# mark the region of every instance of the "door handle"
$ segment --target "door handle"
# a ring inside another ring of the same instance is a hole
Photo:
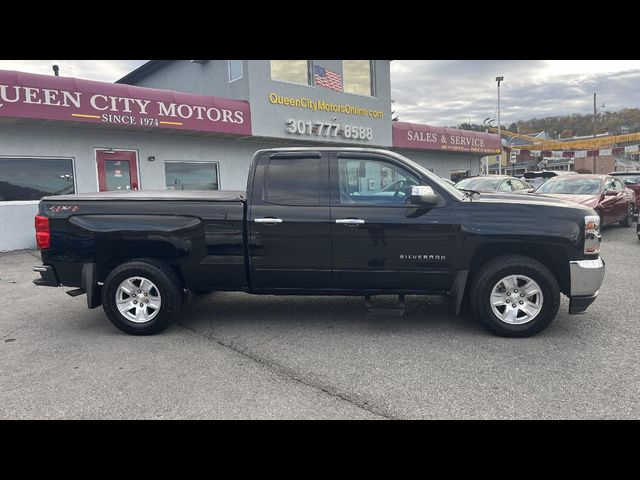
[[[359,219],[349,218],[345,218],[347,219],[336,219],[336,224],[353,225],[360,225],[365,223],[365,220]]]
[[[269,225],[279,224],[283,222],[283,220],[278,218],[269,217],[265,217],[263,218],[255,218],[254,221],[256,223],[268,224]]]

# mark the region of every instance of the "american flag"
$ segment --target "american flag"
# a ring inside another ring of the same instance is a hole
[[[320,66],[314,66],[314,76],[315,84],[323,86],[337,91],[342,92],[342,79],[340,75],[324,67]]]

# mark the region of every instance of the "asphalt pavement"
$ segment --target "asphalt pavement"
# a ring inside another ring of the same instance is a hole
[[[39,263],[38,251],[0,252],[0,418],[9,419],[397,419],[640,419],[640,300],[638,264],[640,246],[634,228],[609,227],[603,230],[602,254],[607,269],[600,296],[584,315],[568,316],[568,301],[564,296],[557,319],[547,330],[529,339],[509,339],[492,336],[470,316],[453,316],[448,298],[408,296],[405,316],[367,316],[361,297],[281,297],[219,292],[196,297],[184,310],[181,320],[157,336],[136,337],[123,334],[108,321],[101,308],[87,310],[85,296],[70,298],[63,288],[34,287],[31,266]]]

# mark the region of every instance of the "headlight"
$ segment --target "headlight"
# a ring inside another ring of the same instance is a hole
[[[601,235],[600,232],[600,217],[596,215],[585,216],[585,229],[584,254],[590,254],[588,255],[598,254],[600,250]]]

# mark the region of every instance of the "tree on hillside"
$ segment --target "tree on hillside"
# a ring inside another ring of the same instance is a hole
[[[568,115],[552,116],[541,118],[534,118],[527,120],[519,120],[515,123],[520,133],[528,134],[537,133],[543,130],[553,135],[554,132],[559,132],[561,137],[564,137],[569,130],[573,133],[569,136],[579,136],[592,135],[594,128],[593,115],[589,114],[574,114]],[[626,108],[616,112],[607,111],[599,113],[596,119],[596,127],[597,133],[601,133],[608,132],[612,134],[629,133],[633,133],[640,132],[640,109],[634,108]]]

